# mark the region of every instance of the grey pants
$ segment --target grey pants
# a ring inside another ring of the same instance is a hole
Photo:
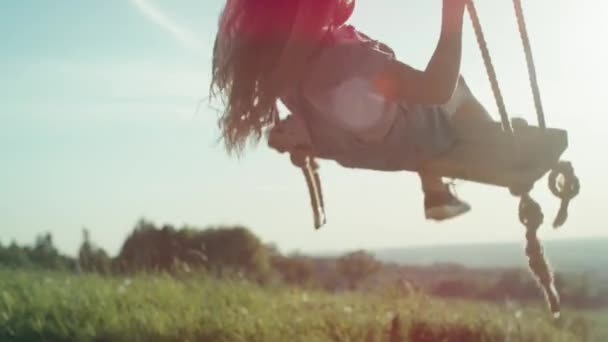
[[[491,120],[487,113],[474,97],[462,77],[461,77],[453,95],[449,102],[443,105],[431,105],[403,107],[386,136],[382,140],[375,142],[364,141],[353,134],[330,125],[326,122],[317,122],[313,119],[309,122],[314,151],[319,158],[331,159],[346,167],[369,169],[381,171],[418,171],[420,167],[425,161],[436,158],[449,151],[457,141],[453,127],[458,124],[465,124],[470,120]]]

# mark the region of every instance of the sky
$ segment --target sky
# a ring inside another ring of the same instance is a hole
[[[424,221],[423,198],[416,174],[402,172],[392,173],[347,169],[329,161],[321,161],[321,173],[329,223],[319,231],[314,231],[307,190],[299,170],[291,166],[287,157],[267,148],[264,142],[239,159],[227,155],[218,139],[217,115],[208,99],[211,48],[223,0],[166,0],[44,1],[24,0],[0,2],[0,75],[0,242],[30,244],[38,233],[51,232],[59,249],[73,255],[82,241],[81,228],[88,228],[95,243],[115,255],[140,217],[158,224],[208,226],[241,224],[249,228],[265,242],[276,244],[282,250],[307,252],[494,241],[522,241],[524,231],[517,218],[517,201],[506,189],[459,181],[456,192],[474,207],[466,216],[440,223]],[[602,101],[608,51],[606,45],[608,6],[603,0],[523,1],[548,126],[568,130],[570,146],[563,157],[573,162],[582,184],[581,193],[571,206],[569,223],[558,231],[549,226],[560,204],[547,189],[545,178],[538,182],[532,194],[544,207],[546,219],[540,235],[548,239],[607,236],[605,219],[608,159],[601,149],[608,121]],[[401,60],[417,68],[424,68],[436,44],[440,23],[441,0],[359,0],[350,24],[393,47]],[[537,124],[524,56],[510,0],[476,0],[477,6],[509,113]],[[468,20],[465,24],[462,73],[481,102],[499,119],[480,53]]]

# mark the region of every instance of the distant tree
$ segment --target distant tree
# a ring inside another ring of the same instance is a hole
[[[589,275],[586,273],[582,273],[574,278],[572,282],[568,296],[569,301],[573,306],[581,308],[584,307],[592,306],[595,298],[593,289]]]
[[[13,251],[11,251],[11,248],[7,246],[7,247],[3,246],[1,242],[0,243],[0,266],[5,267],[14,267],[16,262],[15,261],[15,256],[13,255]]]
[[[210,228],[201,232],[200,241],[203,249],[203,253],[207,258],[209,266],[215,271],[234,270],[261,281],[270,276],[271,269],[268,251],[256,235],[250,232],[247,228],[240,226],[234,227]]]
[[[346,280],[350,289],[352,290],[356,289],[357,285],[365,279],[380,270],[381,264],[374,256],[364,251],[361,250],[349,253],[337,259],[336,264],[337,270]]]
[[[432,289],[432,293],[437,296],[444,297],[471,298],[478,294],[477,284],[474,283],[465,279],[449,279],[447,280],[442,280]]]
[[[5,263],[5,259],[7,259],[7,247],[6,249],[0,240],[0,266],[6,266]]]
[[[314,262],[308,257],[296,254],[288,256],[284,256],[279,254],[280,255],[273,255],[271,262],[274,269],[279,273],[282,280],[287,283],[301,286],[310,285],[314,278],[315,270]]]
[[[608,307],[608,289],[604,288],[604,289],[599,290],[596,297],[596,301],[595,303],[597,307]]]
[[[32,262],[30,259],[28,251],[24,248],[17,245],[16,241],[13,240],[9,246],[3,250],[2,254],[0,254],[0,264],[4,265],[5,267],[14,268],[26,267],[31,266]]]
[[[112,260],[103,249],[95,246],[90,239],[90,233],[85,227],[83,230],[83,241],[79,250],[78,257],[78,264],[81,271],[88,272],[95,272],[103,274],[109,274],[112,270]]]
[[[582,273],[578,278],[578,280],[575,286],[575,292],[578,293],[581,298],[588,298],[592,292],[592,288],[590,278],[588,274],[586,273]]]
[[[167,225],[163,229],[159,229],[152,223],[142,219],[138,222],[133,231],[123,244],[117,259],[120,265],[130,271],[149,270],[170,270],[174,262],[175,250],[178,246],[173,243],[174,229]]]
[[[521,270],[517,269],[515,270],[508,270],[504,271],[499,279],[497,286],[508,289],[516,289],[521,287],[524,281],[526,275]]]
[[[60,253],[53,243],[52,235],[48,233],[37,235],[33,246],[20,246],[13,240],[9,246],[0,248],[0,265],[11,268],[37,268],[57,270],[74,270],[74,260]]]
[[[35,266],[47,269],[66,269],[71,268],[72,261],[68,258],[60,254],[58,250],[54,245],[51,233],[47,233],[36,236],[35,244],[33,248],[30,252],[30,259]]]
[[[270,275],[271,270],[268,250],[257,237],[244,227],[223,227],[200,230],[188,226],[178,230],[171,226],[165,226],[159,229],[153,224],[144,220],[140,220],[130,235],[125,241],[116,260],[119,265],[125,270],[148,270],[171,271],[176,264],[181,267],[185,264],[194,268],[204,267],[216,275],[237,272],[257,280],[263,280]]]

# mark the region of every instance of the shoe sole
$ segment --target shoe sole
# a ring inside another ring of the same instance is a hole
[[[463,205],[458,207],[453,206],[449,207],[432,208],[425,211],[425,218],[440,221],[459,216],[471,210],[470,206]]]

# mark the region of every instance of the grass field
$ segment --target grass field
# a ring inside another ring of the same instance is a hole
[[[550,320],[545,308],[521,308],[460,301],[448,301],[429,298],[421,294],[407,294],[402,291],[388,290],[380,294],[343,294],[313,293],[291,288],[263,288],[240,281],[219,280],[192,276],[181,279],[160,275],[142,275],[131,278],[107,278],[91,275],[75,275],[47,272],[0,271],[0,341],[278,341],[554,341],[608,341],[608,332],[600,329],[608,324],[607,315],[565,312],[563,320],[556,324]]]

